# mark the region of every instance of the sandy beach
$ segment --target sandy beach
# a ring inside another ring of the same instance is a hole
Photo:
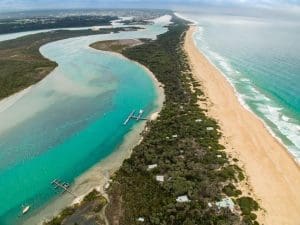
[[[215,66],[211,64],[203,54],[196,48],[193,38],[193,33],[198,29],[194,26],[191,26],[187,34],[184,46],[190,60],[195,78],[200,81],[203,89],[208,99],[207,107],[209,115],[216,119],[219,123],[224,136],[222,141],[230,155],[239,159],[240,163],[244,169],[247,176],[248,189],[253,191],[254,196],[266,213],[260,213],[258,219],[261,224],[272,225],[295,225],[300,224],[300,168],[299,166],[281,143],[271,135],[260,119],[241,105],[237,97],[233,88]]]

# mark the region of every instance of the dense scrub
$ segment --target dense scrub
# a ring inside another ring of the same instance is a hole
[[[128,48],[142,44],[143,43],[139,40],[131,39],[124,39],[120,40],[116,40],[100,41],[92,44],[89,46],[98,50],[115,52],[118,53],[122,53],[123,50],[127,48]]]
[[[0,42],[0,99],[4,98],[17,92],[29,86],[38,82],[51,72],[57,65],[57,64],[43,57],[39,51],[40,47],[45,44],[51,42],[68,38],[89,35],[104,34],[112,32],[116,32],[133,29],[139,29],[137,28],[114,28],[110,29],[101,29],[100,31],[84,30],[61,30],[36,34],[26,36],[11,40]]]
[[[78,204],[65,208],[60,214],[49,221],[44,223],[44,225],[64,225],[85,224],[104,225],[105,223],[100,213],[103,208],[107,203],[107,201],[100,193],[95,190],[94,190],[88,194],[83,200],[80,204]]]
[[[186,56],[182,49],[185,32],[188,27],[186,22],[174,17],[173,24],[169,26],[169,31],[159,36],[157,40],[149,41],[145,44],[124,50],[123,54],[129,58],[138,62],[149,68],[164,86],[166,98],[164,106],[157,121],[148,122],[148,129],[143,133],[144,138],[142,143],[135,148],[130,158],[124,161],[123,165],[115,175],[109,191],[110,203],[107,208],[106,213],[111,225],[158,224],[162,225],[229,224],[256,224],[256,216],[252,211],[258,209],[257,203],[249,197],[243,197],[236,200],[241,193],[234,185],[244,178],[242,170],[237,166],[230,163],[222,145],[218,144],[221,136],[217,122],[206,116],[205,110],[199,108],[198,101],[205,99],[199,84],[193,79]],[[218,208],[214,203],[227,196],[232,196],[236,204],[233,212],[226,208]],[[176,199],[180,196],[188,197],[189,202],[177,202]],[[164,176],[164,181],[160,182],[155,179],[157,175]],[[156,168],[150,170],[147,166],[157,164]],[[241,205],[241,210],[237,204]]]
[[[24,19],[4,19],[0,20],[0,34],[21,32],[45,29],[59,28],[76,27],[95,26],[110,25],[112,20],[119,19],[115,16],[101,16],[83,15],[81,16],[74,16],[56,17],[52,16],[48,17],[35,17]]]

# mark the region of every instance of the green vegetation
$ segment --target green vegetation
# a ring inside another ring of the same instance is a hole
[[[56,225],[73,224],[78,223],[79,225],[78,221],[80,221],[80,225],[87,221],[91,224],[100,225],[105,224],[103,219],[100,214],[100,212],[107,203],[107,201],[100,193],[95,190],[94,190],[86,196],[80,204],[76,204],[76,205],[65,208],[60,214],[51,220],[47,222],[44,223],[44,225]]]
[[[52,220],[43,224],[47,225],[61,225],[63,220],[67,217],[71,215],[75,212],[75,207],[68,207],[64,209],[60,214],[60,215],[52,219]]]
[[[223,191],[227,196],[232,197],[237,197],[243,193],[240,190],[236,189],[236,187],[231,183],[227,185],[223,188]]]
[[[142,42],[138,40],[132,39],[124,39],[122,40],[115,40],[101,41],[91,44],[90,47],[100,50],[105,51],[109,51],[119,53],[121,53],[127,48],[142,44]]]
[[[186,31],[188,27],[186,22],[178,18],[174,17],[167,33],[160,35],[156,41],[144,40],[144,44],[128,48],[119,44],[109,49],[121,52],[127,57],[144,65],[150,69],[164,86],[166,98],[163,108],[158,119],[147,123],[148,128],[143,133],[144,138],[140,145],[135,147],[130,158],[124,161],[123,165],[112,178],[112,182],[108,191],[110,201],[105,210],[110,225],[201,225],[217,225],[258,224],[254,212],[259,209],[257,202],[250,197],[244,197],[236,187],[237,183],[245,179],[243,172],[240,168],[229,160],[223,147],[219,142],[221,135],[218,124],[213,119],[208,117],[205,110],[200,108],[198,102],[206,100],[199,83],[193,78],[186,55],[182,47]],[[77,224],[92,218],[91,224],[105,224],[100,214],[107,202],[98,192],[92,191],[80,204],[66,209],[57,217],[44,225]],[[214,204],[227,196],[231,197],[236,204],[233,212],[226,208],[219,208]],[[160,182],[155,179],[157,175],[164,176],[164,181]],[[176,200],[182,195],[189,201],[181,202]],[[148,165],[158,165],[154,168],[149,170]]]
[[[133,19],[128,20],[124,20],[122,23],[125,25],[148,25],[154,23],[148,20],[140,19],[133,18]]]
[[[128,30],[134,30],[139,28],[112,28],[110,29],[102,29],[98,31],[86,30],[75,30],[71,31],[65,30],[61,30],[48,32],[31,35],[26,36],[12,40],[0,42],[0,93],[0,99],[4,98],[26,88],[31,85],[36,83],[42,79],[52,71],[57,65],[57,64],[43,57],[39,51],[39,48],[43,45],[47,43],[63,39],[74,37],[90,35],[103,34]]]
[[[218,143],[221,136],[217,122],[206,116],[205,110],[199,108],[198,101],[205,100],[200,84],[193,78],[188,64],[187,57],[183,51],[182,46],[186,31],[188,27],[186,22],[177,18],[173,18],[173,24],[169,26],[169,31],[161,35],[154,41],[149,41],[142,45],[123,50],[125,56],[144,65],[152,71],[160,82],[164,85],[166,100],[158,120],[147,123],[148,129],[143,134],[144,138],[142,143],[135,148],[130,158],[124,161],[123,165],[115,175],[109,192],[110,198],[110,203],[107,208],[106,213],[111,225],[129,225],[142,224],[137,218],[144,218],[143,224],[177,225],[202,224],[256,224],[255,217],[252,211],[257,209],[254,207],[250,208],[250,221],[247,214],[243,214],[243,220],[238,213],[234,213],[227,209],[219,209],[213,204],[226,196],[238,196],[242,193],[234,187],[234,183],[244,179],[243,171],[237,166],[230,163],[222,146]],[[176,197],[186,195],[190,202],[177,202]],[[164,182],[159,182],[154,178],[158,175],[164,176]],[[148,165],[157,164],[156,168],[148,171]]]
[[[243,219],[246,224],[253,224],[252,221],[254,221],[254,225],[257,217],[254,213],[251,212],[256,211],[259,209],[259,206],[257,202],[255,201],[250,197],[242,197],[237,199],[237,203],[238,203],[244,217]]]
[[[76,16],[54,17],[34,17],[23,19],[4,19],[0,20],[0,34],[21,32],[45,29],[61,28],[74,27],[78,27],[110,25],[112,20],[119,19],[115,16],[101,16],[83,15],[80,16]]]

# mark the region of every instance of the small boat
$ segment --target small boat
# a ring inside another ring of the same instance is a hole
[[[64,184],[63,182],[63,187],[68,188],[69,188],[70,185],[69,184],[65,182]]]
[[[30,209],[30,205],[26,205],[28,206],[22,206],[23,210],[22,208],[22,213],[23,215],[27,213]]]

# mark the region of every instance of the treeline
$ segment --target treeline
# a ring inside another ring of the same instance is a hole
[[[32,17],[28,19],[4,19],[0,20],[0,34],[11,33],[39,30],[44,29],[63,28],[74,27],[97,26],[110,25],[112,20],[119,19],[115,16],[91,16],[87,15],[85,16],[77,16],[55,17]]]
[[[250,197],[241,195],[241,191],[236,188],[236,184],[245,179],[243,172],[239,167],[231,162],[227,156],[223,146],[218,143],[221,136],[218,125],[215,120],[208,117],[204,109],[199,108],[198,102],[205,100],[200,84],[194,80],[184,51],[182,47],[186,31],[188,27],[187,22],[173,16],[173,23],[169,27],[169,31],[159,36],[157,40],[148,42],[142,45],[123,50],[125,56],[142,64],[151,70],[164,86],[166,98],[163,108],[158,119],[147,123],[148,129],[143,134],[144,138],[141,144],[135,147],[130,158],[125,161],[113,178],[109,191],[110,202],[106,210],[106,214],[111,225],[136,225],[140,224],[153,225],[191,225],[226,224],[230,225],[239,224],[257,224],[256,216],[253,212],[258,209],[258,204]],[[214,204],[227,196],[231,197],[235,203],[236,208],[233,212],[226,208],[219,208]],[[181,196],[185,202],[176,201]],[[155,176],[159,176],[159,182]]]

